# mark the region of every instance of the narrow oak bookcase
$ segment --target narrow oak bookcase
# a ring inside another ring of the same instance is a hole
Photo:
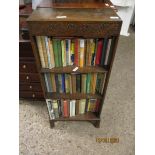
[[[109,79],[114,59],[122,22],[121,20],[113,9],[109,7],[105,8],[96,9],[92,8],[73,8],[75,9],[69,8],[37,8],[30,16],[27,20],[30,33],[30,37],[32,46],[36,61],[37,67],[39,74],[44,95],[45,99],[87,99],[94,98],[101,99],[99,110],[97,114],[90,112],[84,114],[66,118],[62,117],[54,119],[50,119],[50,123],[51,127],[54,127],[54,121],[88,121],[92,123],[95,127],[100,128],[100,117],[105,97]],[[35,37],[36,36],[51,36],[55,38],[61,38],[65,39],[70,38],[84,38],[82,39],[113,37],[115,38],[114,43],[111,60],[109,65],[105,68],[106,67],[94,66],[89,66],[79,67],[77,71],[72,70],[77,66],[56,67],[51,69],[43,68],[42,69],[40,59]],[[51,73],[55,74],[60,73],[68,73],[72,74],[87,73],[105,73],[106,77],[102,95],[100,94],[92,94],[76,93],[72,94],[66,93],[50,93],[46,91],[46,86],[44,77],[44,73]]]

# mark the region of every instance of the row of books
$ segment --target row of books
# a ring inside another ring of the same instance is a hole
[[[113,49],[114,41],[115,41],[114,37],[110,38],[96,39],[52,39],[51,37],[45,36],[36,36],[36,40],[40,58],[42,68],[49,68],[65,66],[71,65],[75,65],[80,67],[87,66],[96,66],[94,65],[106,66],[110,63]]]
[[[97,73],[79,74],[58,74],[46,73],[44,74],[47,91],[48,92],[66,93],[91,93],[93,94],[98,93],[102,94],[103,92],[105,80],[106,74],[104,73]]]
[[[49,113],[51,119],[53,119],[61,117],[71,117],[76,115],[83,114],[87,112],[96,112],[96,114],[99,110],[100,100],[98,99],[89,99],[73,100],[56,100],[46,99],[46,101]]]

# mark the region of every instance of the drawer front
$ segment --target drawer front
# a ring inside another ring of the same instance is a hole
[[[19,81],[22,82],[40,82],[39,75],[36,73],[20,73],[19,76]]]
[[[33,91],[42,92],[41,84],[39,83],[23,83],[25,84],[21,83],[19,86],[19,91]]]
[[[25,62],[27,61],[23,62],[20,61],[19,66],[19,72],[22,73],[37,73],[37,68],[35,62]]]
[[[31,42],[29,41],[20,41],[19,44],[19,57],[34,57],[32,49]]]
[[[34,21],[36,22],[29,23],[29,28],[31,32],[32,35],[49,35],[59,37],[71,37],[75,36],[80,37],[86,37],[91,38],[95,37],[100,38],[107,36],[112,36],[119,35],[121,26],[121,22],[116,22],[112,21],[108,22],[66,22],[68,21],[62,22],[40,22]]]
[[[43,93],[41,92],[30,92],[24,91],[20,91],[19,94],[20,99],[21,98],[34,99],[44,99]]]

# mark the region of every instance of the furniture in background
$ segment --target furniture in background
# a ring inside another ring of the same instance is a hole
[[[19,26],[19,67],[19,98],[22,99],[44,99],[43,93],[42,90],[38,73],[36,66],[31,44],[29,37],[29,33],[26,20],[28,17],[32,12],[32,8],[31,4],[26,4],[28,5],[22,5],[20,6],[19,15],[19,21],[20,19]]]

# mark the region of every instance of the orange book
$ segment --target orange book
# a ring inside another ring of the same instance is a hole
[[[65,117],[69,117],[69,115],[68,108],[69,110],[68,106],[68,102],[69,101],[65,100],[63,102],[63,116]]]
[[[85,45],[85,40],[84,39],[80,39],[80,50],[79,48],[80,52],[80,61],[78,62],[80,62],[79,66],[82,67],[84,66],[84,62],[85,58],[84,60],[85,57],[84,52],[85,54],[84,50],[85,51],[84,47]]]

